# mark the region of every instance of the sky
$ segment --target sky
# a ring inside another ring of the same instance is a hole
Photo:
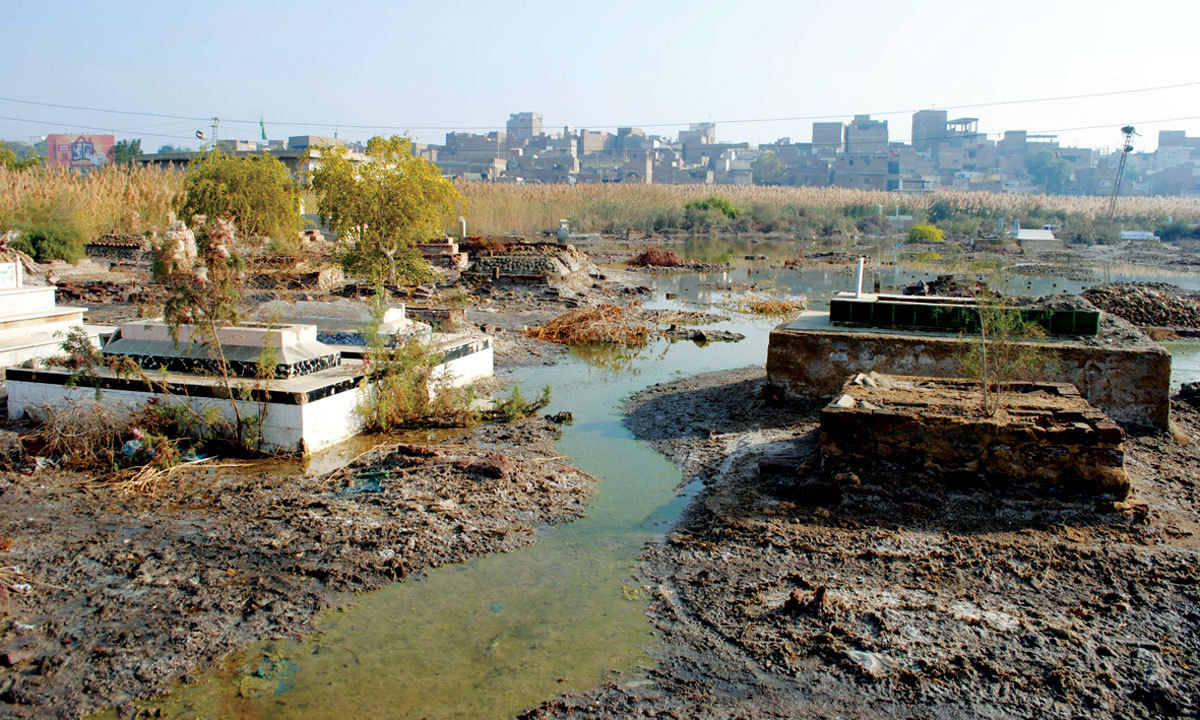
[[[24,140],[54,132],[110,132],[121,138],[140,138],[146,151],[167,144],[195,147],[198,128],[211,135],[211,116],[222,117],[219,138],[258,139],[260,116],[271,139],[308,134],[364,139],[377,134],[406,134],[421,142],[442,142],[447,130],[502,130],[510,112],[542,112],[548,132],[565,127],[614,130],[627,124],[672,138],[690,122],[717,122],[718,141],[771,142],[783,137],[806,143],[811,137],[811,118],[850,120],[855,113],[888,120],[891,140],[909,140],[913,110],[947,108],[951,117],[979,117],[979,129],[994,138],[1009,128],[1057,133],[1064,145],[1116,148],[1122,124],[1137,126],[1136,150],[1154,150],[1160,128],[1200,135],[1200,1],[1146,0],[1137,3],[1010,0],[1006,2],[758,1],[545,2],[371,1],[116,2],[59,0],[50,4],[5,0],[0,3],[0,68],[0,138]],[[1184,87],[1040,102],[1012,102],[1172,86]],[[63,105],[178,117],[69,109]]]

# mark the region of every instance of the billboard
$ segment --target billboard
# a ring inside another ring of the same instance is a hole
[[[48,166],[57,169],[73,169],[86,172],[100,168],[113,161],[114,135],[76,134],[52,134],[47,136]]]

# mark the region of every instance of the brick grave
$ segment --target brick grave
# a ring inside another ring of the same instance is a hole
[[[1050,489],[1089,494],[1110,494],[1122,499],[1129,494],[1130,482],[1124,466],[1123,430],[1087,402],[1073,385],[1062,383],[1011,383],[1005,386],[1003,408],[992,418],[981,411],[981,391],[978,383],[969,380],[872,374],[857,374],[844,384],[841,394],[820,412],[822,466],[831,473],[847,470],[868,473],[882,461],[904,466],[913,472],[937,477],[950,484],[982,478],[992,482],[1036,485]]]

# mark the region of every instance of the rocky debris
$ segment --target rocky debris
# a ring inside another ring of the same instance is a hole
[[[710,263],[699,261],[680,260],[680,264],[673,266],[638,266],[629,267],[630,271],[637,272],[659,274],[666,274],[700,272],[716,272],[730,270],[730,263]]]
[[[902,294],[908,296],[924,296],[929,295],[949,297],[975,297],[988,293],[986,285],[978,279],[970,280],[964,277],[953,274],[939,274],[935,280],[929,282],[919,281],[902,289]]]
[[[56,287],[56,297],[59,302],[74,302],[86,304],[103,305],[118,303],[133,304],[156,302],[161,300],[160,293],[154,292],[154,288],[132,282],[123,283],[104,280],[64,280],[59,281]]]
[[[1200,382],[1184,383],[1178,392],[1177,399],[1184,401],[1200,409]]]
[[[1027,304],[1030,307],[1038,309],[1064,311],[1095,311],[1099,309],[1084,296],[1071,294],[1049,294],[1035,299]]]
[[[676,325],[670,325],[664,332],[666,337],[673,340],[690,340],[697,343],[718,342],[738,342],[745,338],[744,334],[730,331],[694,328],[680,327]]]
[[[641,315],[646,321],[661,324],[690,325],[700,325],[726,321],[730,320],[729,316],[694,311],[674,310],[642,310]]]
[[[1096,279],[1095,273],[1091,268],[1074,264],[1021,263],[1012,266],[1010,270],[1015,274],[1036,277],[1057,277],[1070,280],[1087,281]]]
[[[1178,328],[1200,328],[1200,294],[1190,293],[1177,286],[1164,283],[1111,283],[1089,288],[1082,293],[1083,297],[1099,308],[1139,326]]]
[[[327,476],[308,476],[294,468],[243,475],[244,469],[180,471],[158,497],[128,496],[74,473],[42,470],[35,477],[0,471],[0,566],[21,568],[23,593],[6,586],[3,605],[9,619],[0,632],[0,675],[0,714],[69,718],[157,694],[182,675],[229,652],[263,638],[311,633],[313,619],[355,593],[371,590],[426,569],[528,544],[539,526],[579,517],[595,480],[563,462],[553,444],[559,426],[537,418],[506,425],[484,426],[431,445],[403,444],[377,448]]]

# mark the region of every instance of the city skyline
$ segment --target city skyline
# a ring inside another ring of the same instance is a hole
[[[751,1],[732,14],[720,3],[607,4],[580,18],[551,3],[522,3],[499,12],[482,3],[350,3],[339,13],[313,3],[209,3],[202,13],[138,2],[106,7],[67,2],[54,11],[108,42],[48,42],[40,31],[52,17],[39,8],[13,7],[4,14],[13,27],[23,27],[0,52],[9,67],[18,67],[0,99],[0,136],[19,140],[59,131],[112,132],[120,138],[140,137],[148,150],[164,144],[195,146],[194,131],[209,131],[207,117],[224,117],[220,138],[258,138],[261,117],[271,138],[320,133],[361,140],[375,134],[408,134],[421,143],[440,142],[447,130],[502,131],[508,113],[530,109],[543,114],[547,130],[639,128],[672,137],[691,123],[716,122],[723,141],[773,142],[782,136],[805,142],[815,115],[846,120],[859,113],[890,121],[893,140],[907,141],[912,111],[953,107],[951,114],[981,117],[980,129],[993,139],[1010,129],[1057,133],[1063,145],[1112,148],[1121,142],[1116,129],[1129,122],[1147,130],[1135,143],[1137,151],[1152,151],[1158,129],[1177,129],[1200,135],[1195,54],[1187,29],[1200,23],[1200,7],[1176,2],[1145,2],[1130,23],[1117,3],[1093,3],[1086,14],[1027,2],[1009,3],[1002,12],[938,2],[911,8],[880,2],[818,9]],[[192,118],[128,115],[17,103],[11,99]],[[1177,87],[1118,95],[1080,96],[1165,86]],[[374,122],[392,127],[357,128]]]

